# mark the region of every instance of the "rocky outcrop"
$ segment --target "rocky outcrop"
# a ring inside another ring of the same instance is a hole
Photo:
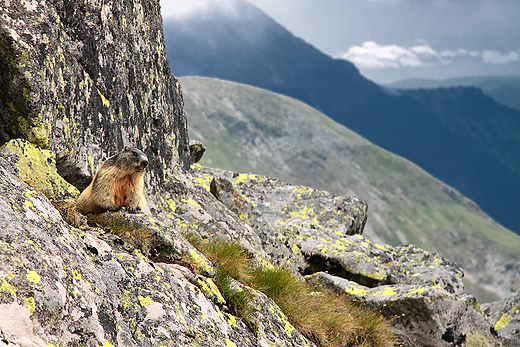
[[[1,235],[2,265],[1,309],[7,319],[0,320],[4,340],[14,343],[41,343],[94,345],[100,344],[152,346],[158,344],[176,346],[209,344],[213,346],[229,345],[244,346],[266,345],[289,346],[313,345],[292,328],[276,304],[257,291],[256,331],[222,306],[223,296],[210,279],[215,275],[212,263],[191,246],[182,235],[191,232],[204,236],[237,241],[259,260],[285,264],[302,273],[311,283],[329,286],[370,305],[394,320],[403,346],[432,345],[440,346],[463,345],[468,341],[480,340],[492,345],[499,345],[490,325],[479,311],[475,298],[464,294],[460,269],[439,256],[411,246],[396,248],[375,244],[358,233],[349,236],[349,228],[366,217],[366,206],[361,202],[255,175],[244,175],[198,167],[170,200],[175,212],[165,212],[149,216],[106,212],[89,220],[102,229],[85,225],[77,229],[67,225],[45,196],[29,187],[14,175],[13,165],[1,159],[2,230],[9,230]],[[196,260],[204,275],[198,275],[181,264],[186,255]],[[117,223],[131,224],[140,232],[136,237],[115,231]],[[298,206],[298,210],[278,209],[286,204]],[[38,327],[31,333],[25,328],[32,325]],[[213,188],[218,182],[221,188]]]
[[[82,191],[103,160],[119,151],[126,145],[132,145],[143,150],[150,159],[151,168],[147,183],[151,190],[161,187],[177,169],[189,166],[186,124],[179,84],[170,71],[165,51],[159,2],[138,0],[102,2],[66,1],[14,1],[6,0],[1,3],[0,29],[1,65],[0,82],[3,86],[0,96],[0,145],[13,138],[22,137],[39,147],[46,148],[55,153],[58,172],[67,180]]]
[[[504,300],[492,303],[482,305],[485,314],[494,325],[494,328],[503,342],[504,347],[520,346],[520,291],[518,291],[510,297]]]
[[[186,268],[162,262],[153,262],[144,254],[122,239],[96,228],[75,229],[66,224],[44,195],[34,190],[16,177],[5,160],[0,158],[0,282],[0,327],[2,340],[5,344],[17,346],[68,345],[81,346],[250,346],[266,345],[287,346],[313,346],[305,338],[292,328],[274,303],[262,293],[255,293],[258,304],[257,320],[267,327],[257,336],[239,319],[222,310],[198,287],[205,287],[198,282],[211,283],[210,279],[197,277]],[[174,246],[177,252],[197,252],[174,230],[161,227],[150,217],[143,217],[135,223],[147,224],[150,228],[167,232],[169,241],[154,234],[153,240],[162,240],[162,245]]]
[[[464,292],[461,269],[438,254],[427,252],[413,245],[394,247],[374,243],[361,235],[367,214],[367,205],[356,198],[345,198],[306,187],[292,185],[267,177],[249,174],[238,174],[196,166],[192,174],[201,182],[207,182],[212,179],[210,188],[218,198],[246,223],[260,234],[272,235],[272,239],[264,239],[263,245],[270,258],[280,263],[288,264],[303,274],[309,282],[330,287],[337,291],[354,297],[379,311],[393,321],[402,346],[461,346],[500,345],[496,332],[484,316],[475,297]]]

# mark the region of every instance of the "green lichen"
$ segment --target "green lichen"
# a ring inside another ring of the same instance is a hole
[[[466,342],[465,346],[468,347],[489,347],[490,345],[487,341],[487,339],[478,331],[474,331],[476,332],[468,332],[466,335]]]
[[[190,249],[190,257],[193,262],[194,265],[201,269],[203,273],[210,273],[214,271],[213,268],[209,262],[199,254],[194,248]]]
[[[397,294],[397,292],[392,289],[393,288],[388,287],[384,289],[385,290],[375,292],[374,295],[375,296],[383,296],[381,297],[393,296]]]
[[[195,176],[196,181],[195,184],[202,187],[208,191],[210,191],[210,184],[213,178],[211,175],[207,174],[199,174]],[[201,166],[199,164],[193,164],[192,167],[196,166],[194,165],[198,165]]]
[[[212,298],[215,303],[220,304],[224,304],[227,302],[226,301],[220,292],[217,286],[213,280],[209,278],[207,278],[204,280],[198,279],[198,282],[202,291],[207,297]]]
[[[13,286],[4,279],[6,278],[2,279],[2,283],[0,285],[0,291],[8,292],[9,293],[13,296],[16,296],[17,288]]]
[[[262,176],[260,176],[253,174],[240,174],[236,177],[235,178],[235,183],[238,184],[244,183],[253,180],[257,180]]]
[[[236,344],[231,341],[230,339],[226,338],[226,346],[229,347],[236,347]]]
[[[110,107],[110,103],[108,99],[104,96],[100,90],[101,89],[97,89],[99,95],[101,99],[103,106],[106,106],[104,107],[108,108]]]
[[[40,282],[41,278],[41,277],[37,272],[30,270],[28,270],[26,275],[26,279],[35,284],[37,284]]]
[[[171,199],[167,199],[166,201],[172,212],[175,212],[176,208],[176,203],[175,201]]]
[[[36,305],[35,301],[33,297],[23,298],[24,304],[24,306],[30,311],[31,315],[34,313],[36,306]]]
[[[114,345],[110,343],[107,339],[105,339],[105,343],[104,343],[103,347],[115,347]]]
[[[356,297],[361,298],[365,297],[368,293],[367,289],[354,282],[349,282],[345,288],[345,292]]]
[[[203,209],[202,208],[199,203],[198,203],[190,197],[187,199],[182,199],[181,201],[188,204],[193,206],[199,209]]]

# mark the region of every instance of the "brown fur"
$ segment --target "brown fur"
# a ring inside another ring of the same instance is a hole
[[[91,183],[82,193],[78,199],[77,204],[78,208],[83,214],[92,213],[97,214],[108,210],[113,211],[117,211],[124,207],[131,212],[136,212],[145,208],[146,204],[146,199],[144,193],[144,170],[148,163],[148,159],[144,153],[137,149],[132,147],[126,147],[123,151],[116,155],[109,158],[102,164]]]

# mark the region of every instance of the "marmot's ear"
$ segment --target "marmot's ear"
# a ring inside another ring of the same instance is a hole
[[[128,151],[129,150],[129,146],[125,146],[124,151]]]

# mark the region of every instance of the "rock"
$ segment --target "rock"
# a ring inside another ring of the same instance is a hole
[[[147,178],[149,190],[160,189],[172,174],[189,166],[188,142],[179,84],[170,71],[165,49],[159,3],[154,1],[131,0],[126,2],[88,3],[79,0],[65,1],[52,0],[40,2],[3,1],[0,22],[0,41],[2,45],[2,65],[1,82],[4,87],[0,101],[0,146],[11,139],[21,137],[39,147],[48,149],[55,153],[58,172],[69,182],[81,190],[85,188],[102,162],[128,145],[132,145],[144,151],[151,160]]]
[[[193,164],[198,162],[202,157],[206,149],[202,142],[193,140],[190,140],[189,145],[190,160],[190,164]]]
[[[357,198],[343,198],[305,187],[295,186],[263,176],[239,174],[196,166],[193,173],[199,182],[212,182],[209,188],[215,197],[259,234],[264,248],[272,261],[290,266],[303,274],[310,283],[328,286],[339,292],[352,296],[379,311],[394,322],[401,346],[479,346],[498,346],[500,343],[490,324],[482,314],[475,296],[464,294],[463,273],[461,269],[438,254],[425,251],[413,245],[394,247],[376,244],[357,233],[348,233],[349,228],[359,231],[366,221],[366,207]]]
[[[55,200],[63,200],[76,198],[80,195],[78,189],[64,180],[58,173],[55,164],[55,155],[48,150],[40,150],[32,144],[22,139],[15,139],[10,141],[0,148],[0,155],[11,158],[11,163],[16,165],[19,171],[20,178],[35,188],[42,191],[48,198]]]
[[[251,174],[238,174],[223,170],[216,170],[197,165],[193,165],[192,172],[198,185],[212,191],[216,197],[238,217],[241,222],[251,227],[261,240],[262,248],[267,252],[274,263],[290,266],[296,270],[305,268],[300,248],[296,245],[299,241],[308,237],[317,238],[323,233],[336,235],[361,234],[367,218],[367,207],[366,203],[354,197],[346,198],[306,187],[293,185],[272,178]]]
[[[203,346],[255,346],[260,345],[295,346],[313,346],[287,322],[286,318],[271,300],[257,292],[260,310],[256,315],[261,327],[258,339],[241,320],[223,311],[191,281],[197,277],[188,270],[173,264],[152,261],[126,240],[91,227],[76,229],[66,224],[44,195],[31,188],[3,167],[5,160],[0,158],[0,314],[0,326],[2,330],[2,341],[9,344],[42,346],[47,344],[95,346],[102,345],[127,346]],[[128,223],[134,223],[150,230],[168,232],[162,236],[154,235],[156,239],[178,250],[191,247],[172,230],[144,215],[124,216]],[[107,218],[117,218],[117,214],[107,214]],[[222,297],[214,287],[216,295]]]
[[[489,319],[494,326],[494,330],[502,340],[504,347],[520,346],[520,290],[507,299],[492,303],[482,305],[482,308]]]

